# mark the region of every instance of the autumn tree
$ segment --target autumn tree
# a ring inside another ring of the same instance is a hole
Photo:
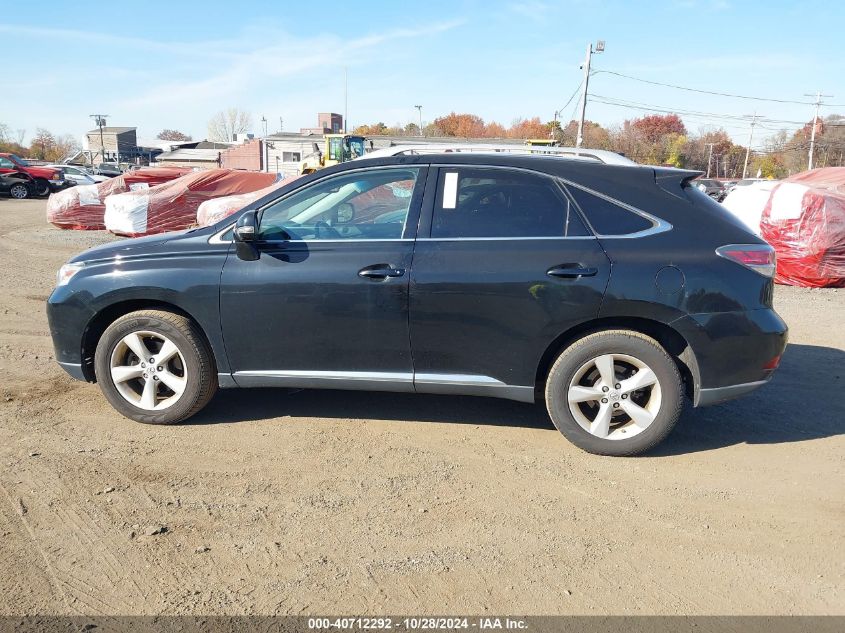
[[[156,138],[160,140],[173,141],[192,141],[192,137],[183,133],[180,131],[172,129],[164,129],[158,134]]]
[[[664,115],[647,115],[641,118],[635,119],[630,122],[632,128],[641,135],[643,139],[651,143],[655,143],[668,134],[686,135],[687,131],[682,121],[678,115],[674,114],[668,114]]]
[[[512,138],[527,139],[544,139],[549,137],[550,127],[545,123],[541,122],[540,117],[535,117],[531,119],[518,119],[514,120],[508,132],[508,136]]]
[[[453,112],[448,115],[435,119],[434,124],[444,136],[467,138],[480,138],[484,136],[485,126],[483,119],[477,115],[469,114],[457,114]]]
[[[0,151],[18,154],[22,154],[26,153],[26,149],[22,145],[23,138],[25,134],[25,130],[17,130],[17,133],[14,133],[7,124],[0,122]]]
[[[217,113],[208,122],[208,134],[209,140],[215,141],[230,142],[234,139],[234,135],[246,132],[253,127],[253,120],[251,114],[234,107],[230,107]]]
[[[76,138],[68,134],[57,136],[53,135],[50,131],[43,128],[37,128],[35,136],[28,151],[28,155],[39,160],[51,162],[60,162],[76,152],[80,150],[80,145]]]

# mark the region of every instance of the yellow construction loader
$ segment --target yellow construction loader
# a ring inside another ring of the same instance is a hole
[[[324,152],[315,142],[313,152],[305,157],[299,164],[299,173],[303,175],[312,173],[320,169],[358,158],[363,156],[365,152],[364,145],[365,138],[361,136],[344,134],[325,134],[324,139]]]

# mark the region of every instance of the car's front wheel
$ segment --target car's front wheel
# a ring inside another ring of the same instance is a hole
[[[116,320],[104,332],[98,344],[95,355],[95,373],[102,391],[112,406],[125,416],[139,422],[153,424],[173,424],[192,416],[205,406],[217,389],[217,376],[212,353],[198,327],[185,316],[158,310],[144,310],[128,314]]]
[[[9,189],[10,197],[17,199],[27,199],[30,195],[30,188],[25,184],[21,183],[19,184],[15,184]]]
[[[678,420],[683,406],[683,382],[675,362],[655,340],[637,332],[625,330],[609,330],[588,335],[565,349],[553,364],[546,382],[546,405],[552,420],[559,431],[575,445],[591,453],[620,456],[639,454],[652,448],[668,435]]]

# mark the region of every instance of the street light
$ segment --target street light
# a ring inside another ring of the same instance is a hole
[[[422,122],[422,118],[421,113],[422,105],[416,105],[414,106],[417,110],[418,108],[419,118],[419,136],[423,136]]]

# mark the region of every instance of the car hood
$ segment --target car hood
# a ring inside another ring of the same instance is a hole
[[[158,253],[162,245],[178,240],[187,234],[192,232],[190,229],[176,232],[165,233],[142,237],[126,239],[94,247],[83,252],[72,258],[70,262],[82,262],[86,263]]]
[[[48,179],[63,179],[62,173],[53,168],[38,166],[28,166],[22,169],[26,171],[34,177],[38,177]]]

